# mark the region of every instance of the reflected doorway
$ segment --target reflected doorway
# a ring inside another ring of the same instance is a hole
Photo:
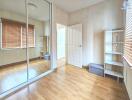
[[[62,66],[66,64],[66,38],[67,26],[61,24],[57,24],[57,65],[58,67]]]

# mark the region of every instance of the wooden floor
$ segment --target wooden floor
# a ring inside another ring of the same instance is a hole
[[[23,64],[19,64],[7,66],[0,68],[0,94],[7,91],[8,90],[13,88],[23,83],[27,82],[27,64],[25,63],[21,63]],[[30,80],[31,79],[49,70],[50,68],[50,62],[45,60],[40,60],[40,59],[38,60],[30,61],[29,66],[29,72],[28,76]]]
[[[66,58],[60,58],[62,59],[58,59],[57,62],[57,67],[61,67],[66,65]]]
[[[111,79],[98,76],[95,75],[87,72],[86,70],[77,68],[73,66],[68,65],[64,67],[61,67],[51,74],[45,77],[44,77],[38,81],[33,83],[28,86],[27,86],[13,95],[5,99],[6,100],[128,100],[125,89],[123,84],[120,84],[116,81]]]

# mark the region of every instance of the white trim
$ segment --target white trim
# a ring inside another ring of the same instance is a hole
[[[28,10],[28,0],[25,0],[25,4],[26,12],[26,53],[27,67],[27,82],[29,82],[29,54],[28,41],[28,28],[29,22],[28,24],[29,19]]]
[[[50,11],[49,16],[50,20],[49,18],[50,25],[49,23],[50,30],[48,31],[50,31],[49,38],[50,42],[49,40],[50,44],[49,42],[50,45],[48,50],[50,54],[50,63],[51,69],[56,69],[54,67],[54,63],[53,50],[53,45],[52,44],[53,40],[52,42],[53,38],[53,33],[52,35],[53,29],[52,31],[53,27],[53,7],[52,2],[47,2],[49,3],[49,7]]]
[[[34,27],[34,46],[32,47],[36,47],[36,34],[35,25]]]
[[[23,38],[22,29],[22,25],[21,28],[21,47],[22,49],[22,44]]]
[[[13,47],[11,48],[1,48],[1,50],[8,50],[21,49],[26,49],[26,47]],[[30,46],[32,47],[28,47],[31,48],[36,48],[34,46]]]
[[[34,78],[30,80],[26,80],[28,81],[18,86],[16,86],[16,87],[9,90],[8,91],[1,94],[0,95],[0,100],[7,97],[12,94],[13,94],[17,91],[28,85],[32,84],[33,82],[37,81],[45,76],[46,76],[54,71],[55,70],[50,70],[42,74],[37,77]]]
[[[1,41],[0,46],[2,50],[2,21],[0,21],[0,31],[1,29],[0,34],[1,38],[0,39],[1,39],[0,43]],[[1,20],[1,19],[0,18],[0,20]]]
[[[129,60],[127,60],[127,59],[124,55],[123,57],[130,67],[132,68],[132,62],[131,64]]]

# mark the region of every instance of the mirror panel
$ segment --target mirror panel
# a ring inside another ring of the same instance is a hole
[[[28,42],[29,60],[29,79],[31,79],[41,74],[50,70],[50,4],[47,2],[43,0],[29,0],[28,3],[28,17],[29,15],[28,24]]]
[[[26,82],[27,82],[27,67],[26,48],[22,45],[25,44],[25,40],[26,38],[24,32],[24,28],[26,25],[26,15],[25,0],[0,0],[0,94],[1,94],[13,88]]]
[[[51,69],[50,44],[50,5],[51,4],[46,1],[42,0],[28,0],[28,2],[26,5],[26,0],[1,0],[0,3],[0,94],[4,93],[22,84],[27,82],[27,81],[36,77],[46,72]],[[28,17],[28,30],[27,27],[27,15]]]

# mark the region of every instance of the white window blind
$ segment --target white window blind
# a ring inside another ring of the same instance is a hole
[[[128,3],[126,15],[126,27],[125,40],[124,52],[124,56],[127,61],[130,65],[131,67],[132,65],[132,0],[128,0]]]

